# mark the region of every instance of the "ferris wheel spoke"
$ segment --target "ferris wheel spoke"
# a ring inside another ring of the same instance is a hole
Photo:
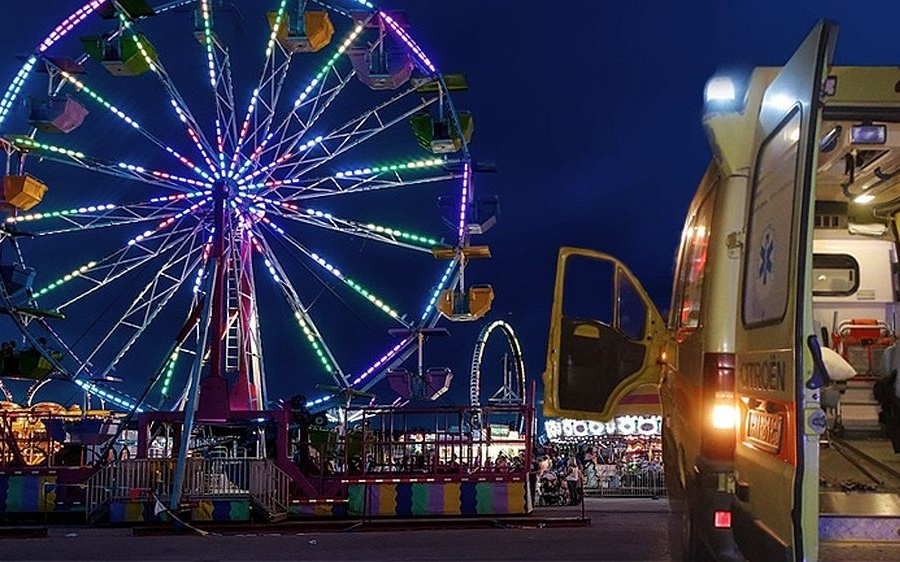
[[[289,159],[282,155],[275,160],[276,166],[261,168],[269,175],[278,170],[289,168],[286,177],[299,177],[331,161],[340,155],[351,149],[400,123],[404,123],[410,116],[427,108],[436,102],[437,98],[423,99],[411,108],[396,110],[401,101],[417,90],[413,87],[338,127],[329,133],[315,138],[315,142],[307,141],[305,150],[290,152]],[[240,180],[244,182],[251,181],[261,175],[259,170]],[[311,156],[314,148],[319,148],[323,155]],[[294,161],[298,155],[300,160]]]
[[[286,11],[288,0],[278,0],[278,4],[265,49],[265,62],[257,86],[253,91],[245,114],[236,145],[229,167],[228,176],[233,178],[236,167],[241,159],[245,142],[254,140],[259,129],[267,128],[271,122],[278,96],[284,83],[292,58],[291,54],[284,51],[277,40],[282,26],[286,25]],[[268,112],[260,125],[257,118],[259,105],[261,100],[263,109]],[[267,101],[263,95],[268,89],[271,96]],[[278,53],[284,54],[284,61],[278,61]],[[251,124],[255,119],[256,125]]]
[[[161,61],[152,57],[132,24],[125,15],[120,12],[119,17],[121,24],[128,32],[131,39],[136,45],[143,59],[157,77],[169,95],[170,103],[178,117],[186,127],[188,135],[212,173],[217,176],[219,175],[218,168],[211,156],[213,150],[208,142],[204,137],[202,131],[187,105]]]
[[[351,71],[343,76],[337,69],[336,64],[364,28],[364,24],[358,24],[352,28],[348,35],[340,42],[334,52],[326,63],[310,81],[293,102],[291,111],[287,115],[272,132],[268,133],[262,141],[258,143],[249,159],[248,158],[235,175],[240,178],[250,166],[259,161],[264,154],[274,151],[275,155],[273,161],[277,160],[282,147],[287,144],[291,147],[283,152],[290,152],[309,127],[311,118],[305,120],[300,117],[300,109],[312,107],[311,111],[314,115],[319,99],[327,99],[326,107],[337,96],[355,73]],[[300,121],[302,129],[301,133],[287,137],[290,124],[292,120]],[[330,76],[335,76],[338,82],[336,86],[327,86]],[[270,148],[269,144],[276,136],[280,136],[280,140]],[[321,117],[321,111],[315,118]]]
[[[140,223],[174,216],[181,210],[184,202],[204,195],[208,196],[211,192],[197,192],[172,196],[154,198],[146,201],[123,205],[105,204],[92,204],[70,209],[35,213],[13,216],[6,219],[7,224],[27,223],[29,234],[37,237],[53,235]],[[65,226],[42,226],[46,223],[52,224],[59,221],[63,222]]]
[[[137,399],[124,392],[94,381],[87,380],[83,377],[79,378],[74,375],[74,370],[68,368],[64,365],[57,363],[61,373],[72,383],[88,393],[109,401],[127,410],[134,410],[138,413],[143,413],[147,408],[138,407]],[[77,366],[77,370],[91,377],[92,373],[89,369],[81,369],[85,364],[77,352],[67,345],[65,341],[45,319],[37,319],[37,321],[64,353],[68,363],[73,363]]]
[[[347,376],[330,350],[309,313],[309,309],[301,300],[298,294],[264,236],[256,235],[252,238],[257,242],[259,251],[263,254],[266,267],[272,279],[279,287],[297,322],[322,367],[332,376],[337,384],[346,388],[348,384]]]
[[[235,106],[232,81],[229,50],[221,44],[213,29],[213,10],[210,4],[211,0],[200,0],[199,10],[203,21],[202,39],[198,38],[204,47],[206,52],[209,80],[215,101],[216,111],[215,129],[216,133],[216,151],[219,173],[224,174],[226,166],[225,159],[226,145],[235,146],[236,133],[231,134],[236,125],[235,120]]]
[[[203,307],[196,297],[192,302],[182,329],[189,329],[181,341],[177,342],[172,353],[167,359],[163,369],[162,382],[160,386],[158,408],[162,408],[165,403],[172,397],[172,384],[175,378],[176,367],[182,356],[186,356],[191,360],[196,356],[199,345],[199,332],[198,327],[199,312],[197,307]],[[194,326],[190,327],[191,322]]]
[[[262,108],[265,112],[265,117],[257,122],[256,126],[249,133],[246,140],[252,145],[260,138],[266,137],[270,132],[279,101],[283,91],[285,81],[292,58],[290,55],[277,69],[273,69],[272,73],[261,85],[260,91],[268,91],[268,98],[260,98],[257,104],[257,108]],[[249,157],[245,157],[245,163],[252,160],[253,154]],[[256,109],[254,113],[258,116],[260,110]]]
[[[364,165],[339,171],[332,175],[315,178],[304,176],[254,183],[240,187],[249,191],[266,193],[268,197],[283,200],[294,200],[405,187],[422,184],[435,183],[462,177],[462,173],[451,171],[463,164],[459,161],[439,158],[431,158],[383,164]],[[436,169],[441,169],[441,173],[435,173]]]
[[[282,203],[270,202],[276,215],[291,221],[352,236],[364,238],[384,244],[428,254],[435,248],[448,248],[451,246],[435,238],[373,223],[365,223],[333,216],[332,214],[308,208],[302,208],[289,203]],[[263,217],[263,221],[273,229],[282,230],[278,226],[271,222],[267,217]]]
[[[226,155],[236,148],[238,135],[237,110],[237,105],[235,100],[233,82],[231,74],[231,55],[227,47],[216,44],[222,61],[221,66],[222,71],[219,77],[219,82],[224,84],[216,90],[216,120],[215,124],[217,141],[218,162],[220,174],[224,174],[227,167]]]
[[[339,180],[333,176],[324,178],[296,180],[275,180],[253,185],[258,189],[265,189],[266,199],[288,202],[293,202],[334,196],[383,190],[409,188],[413,186],[444,182],[461,178],[461,174],[453,172],[447,172],[440,175],[435,175],[417,178],[404,178],[373,176],[358,178],[351,182]]]
[[[184,239],[166,262],[141,289],[129,307],[118,321],[108,330],[86,358],[85,363],[90,364],[101,351],[106,351],[105,347],[112,338],[123,332],[132,332],[130,336],[99,374],[101,378],[106,378],[119,362],[140,338],[190,276],[192,270],[200,260],[200,246],[196,244],[197,237],[193,236]]]
[[[211,184],[162,171],[149,169],[129,163],[123,162],[115,163],[87,155],[80,151],[36,141],[29,137],[17,136],[9,139],[2,139],[3,144],[25,152],[40,152],[42,157],[48,160],[90,171],[102,173],[129,180],[135,180],[148,184],[189,193],[190,189],[202,188],[211,188]]]
[[[263,217],[263,221],[274,232],[278,234],[289,244],[313,261],[321,268],[336,278],[382,312],[406,328],[413,327],[406,319],[406,315],[402,315],[377,296],[361,285],[355,280],[344,275],[341,270],[333,265],[322,257],[308,249],[267,218]]]
[[[250,133],[246,140],[252,145],[256,144],[261,145],[265,141],[256,141],[261,138],[266,138],[270,133],[279,101],[283,92],[288,71],[293,57],[289,54],[285,61],[276,68],[273,68],[272,73],[260,85],[259,91],[268,91],[268,98],[260,98],[257,107],[261,107],[266,111],[266,115]],[[252,165],[255,156],[257,160],[260,156],[255,148],[253,153],[245,159],[242,168],[248,164]],[[257,109],[254,114],[260,114]]]
[[[267,136],[251,156],[251,162],[257,162],[271,154],[275,155],[274,161],[278,161],[278,155],[291,152],[310,129],[327,110],[355,75],[355,71],[351,71],[343,78],[336,69],[332,69],[332,73],[337,77],[338,83],[326,90],[324,81],[319,88],[318,95],[309,98],[302,104],[294,109],[288,117],[294,116],[300,125],[300,131],[289,134],[290,121],[285,121],[278,131]],[[309,110],[310,114],[307,119],[302,119],[298,113],[300,108]],[[279,142],[267,147],[268,143],[271,138],[280,135]]]
[[[85,84],[82,80],[63,70],[57,69],[64,80],[71,84],[75,87],[76,92],[80,92],[100,106],[105,107],[108,111],[130,127],[135,132],[166,152],[171,155],[183,165],[208,181],[212,181],[212,177],[187,158],[181,155],[171,147],[150,132],[135,119],[125,113],[115,105],[102,96],[94,89]]]
[[[88,288],[73,296],[58,306],[57,310],[63,310],[97,291],[105,288],[123,276],[147,264],[154,259],[171,251],[196,234],[203,225],[199,224],[189,227],[179,228],[159,233],[144,240],[142,244],[126,245],[101,258],[89,261],[69,273],[34,292],[34,298],[40,298],[75,279],[84,280],[90,284]]]
[[[212,16],[210,4],[210,0],[200,0],[200,9],[203,22],[203,38],[202,42],[206,51],[210,84],[214,92],[218,97],[219,78],[220,74],[216,53],[215,37],[212,30]]]

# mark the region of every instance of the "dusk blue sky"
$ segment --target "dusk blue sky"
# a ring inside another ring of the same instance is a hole
[[[443,73],[465,72],[471,89],[460,97],[460,105],[475,115],[476,131],[470,147],[475,158],[497,162],[498,173],[476,175],[476,192],[500,196],[501,212],[497,226],[475,242],[490,244],[494,258],[473,264],[467,277],[474,283],[491,283],[496,294],[492,313],[483,321],[466,325],[446,323],[453,336],[432,342],[426,352],[429,363],[450,366],[457,376],[445,403],[467,403],[469,362],[477,334],[487,320],[507,319],[520,334],[530,381],[543,372],[557,248],[564,245],[589,247],[618,256],[637,274],[661,311],[668,308],[674,254],[687,206],[711,156],[701,125],[703,86],[714,72],[732,73],[740,81],[754,66],[782,65],[820,17],[836,21],[840,27],[835,62],[847,65],[895,65],[900,63],[900,43],[896,31],[900,5],[885,1],[710,1],[684,2],[634,1],[504,2],[497,0],[396,0],[380,7],[405,9],[414,36]],[[78,7],[82,1],[42,0],[38,3],[8,0],[0,24],[0,77],[5,87],[21,63],[15,56],[28,53],[56,22]],[[483,384],[489,393],[499,384],[495,358]],[[278,380],[276,393],[287,396],[304,383]],[[268,365],[273,378],[285,365]],[[501,352],[500,338],[491,347],[492,356]],[[374,267],[376,275],[397,276]],[[308,387],[295,390],[314,394]]]

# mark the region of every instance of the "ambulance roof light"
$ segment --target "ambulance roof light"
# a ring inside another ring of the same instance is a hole
[[[736,88],[734,82],[730,77],[722,76],[714,76],[707,82],[705,90],[705,100],[707,103],[712,102],[731,102],[736,100]]]

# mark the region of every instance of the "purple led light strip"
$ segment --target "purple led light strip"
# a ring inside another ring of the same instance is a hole
[[[402,39],[425,66],[433,73],[437,72],[436,68],[420,47],[416,43],[389,15],[382,11],[378,11],[379,14],[383,21],[385,21],[394,32],[398,36]]]
[[[351,383],[351,387],[363,381],[372,374],[380,367],[395,356],[400,351],[412,342],[413,340],[412,336],[407,336],[365,371],[358,376]]]
[[[77,25],[102,5],[105,0],[92,0],[73,13],[55,28],[38,46],[36,50],[40,53],[44,52],[73,29]],[[0,105],[0,125],[4,121],[32,70],[37,60],[36,56],[32,55],[25,61],[6,91]]]

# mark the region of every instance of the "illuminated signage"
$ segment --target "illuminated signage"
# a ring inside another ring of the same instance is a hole
[[[552,440],[562,438],[604,436],[653,436],[661,434],[662,417],[657,415],[650,416],[620,416],[606,423],[584,420],[577,420],[565,418],[561,419],[552,419],[544,421],[544,429],[548,439]]]

